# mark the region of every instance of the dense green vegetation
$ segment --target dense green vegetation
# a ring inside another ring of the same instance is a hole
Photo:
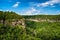
[[[56,20],[60,20],[60,15],[33,15],[29,16],[22,16],[26,19],[31,19],[29,18],[34,19],[45,19]]]
[[[9,26],[11,25],[3,26],[1,23],[0,26],[0,40],[60,40],[60,23],[58,22],[53,23],[47,22],[37,22],[39,23],[31,21],[26,21],[26,28],[24,29],[21,28],[21,25],[18,25],[14,27],[15,26]]]
[[[2,21],[3,25],[6,25],[6,21],[10,22],[9,23],[14,19],[15,20],[22,19],[22,16],[19,15],[14,12],[10,11],[12,12],[6,11],[7,12],[0,11],[0,24],[2,20],[3,22]]]
[[[1,21],[2,20],[4,21],[2,23],[0,22],[0,36],[0,40],[60,40],[60,22],[46,22],[48,21],[42,22],[37,22],[33,21],[25,20],[25,29],[21,28],[24,26],[20,25],[18,25],[12,26],[8,24],[13,21],[12,20],[12,19],[19,20],[17,19],[22,19],[23,18],[28,19],[32,18],[33,19],[37,19],[42,18],[40,19],[45,19],[58,20],[56,21],[60,20],[59,16],[60,18],[60,15],[42,15],[28,16],[21,16],[17,14],[14,12],[8,12],[10,11],[6,12],[0,11],[0,21]],[[6,25],[5,26],[6,22],[6,20],[7,22],[9,19],[9,23]]]
[[[0,40],[41,40],[38,38],[34,37],[29,34],[28,35],[25,28],[24,30],[20,27],[22,26],[16,26],[14,27],[9,25],[7,26],[0,25]]]
[[[60,40],[60,22],[52,22],[54,23],[48,22],[36,22],[30,21],[26,21],[27,26],[26,24],[27,30],[29,35],[32,35],[36,37],[37,38],[39,38],[43,40]]]

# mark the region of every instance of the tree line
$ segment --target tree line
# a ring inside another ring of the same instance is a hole
[[[44,19],[55,20],[57,21],[60,20],[60,15],[35,15],[29,16],[25,15],[27,16],[22,16],[26,19]]]
[[[11,12],[7,11],[3,12],[4,11],[0,11],[0,23],[2,19],[3,23],[4,26],[6,20],[10,20],[15,19],[15,20],[20,19],[23,17],[21,16],[16,13],[12,11]]]

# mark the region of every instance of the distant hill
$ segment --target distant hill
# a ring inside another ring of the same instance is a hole
[[[60,20],[60,15],[33,15],[29,16],[25,15],[27,16],[22,16],[26,19],[45,19],[56,20]]]

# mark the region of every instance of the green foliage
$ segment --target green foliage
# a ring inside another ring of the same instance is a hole
[[[4,22],[2,22],[5,27],[7,19],[9,22],[13,20],[13,19],[16,20],[22,19],[22,16],[19,15],[14,12],[10,11],[12,12],[6,11],[7,12],[0,11],[0,23],[2,21]]]
[[[6,26],[8,27],[1,26],[0,29],[0,40],[18,40],[20,35],[22,31],[22,30],[17,27]]]
[[[31,28],[36,29],[36,25],[35,27],[36,23],[33,21],[29,21],[27,20],[25,21],[26,27],[30,27]]]
[[[22,26],[14,26],[16,27],[8,25],[6,26],[0,25],[0,40],[42,40],[39,38],[34,37],[31,35],[27,34],[27,32],[26,32],[24,28],[24,30],[20,27]]]
[[[37,28],[38,33],[37,33],[37,37],[42,38],[43,40],[60,40],[60,27],[59,26],[60,23],[58,24],[58,23],[47,23],[47,24],[43,23],[44,27],[43,26],[39,29]],[[48,26],[47,24],[49,24]],[[47,26],[45,26],[46,24]],[[45,24],[45,25],[44,24]],[[38,31],[39,30],[39,31]]]
[[[12,12],[6,11],[7,12],[0,11],[0,19],[3,19],[5,16],[5,19],[21,19],[23,17],[19,15],[14,12],[10,11]]]
[[[38,22],[30,21],[26,21],[26,28],[24,29],[20,28],[23,27],[19,25],[15,26],[9,26],[11,25],[3,26],[1,23],[0,26],[0,40],[60,40],[60,22],[52,22],[54,23],[48,22]]]
[[[34,19],[45,19],[56,20],[60,20],[60,15],[35,15],[29,16],[25,15],[27,16],[22,16],[26,19],[31,19],[29,18]]]
[[[32,35],[32,36],[35,36],[36,38],[39,38],[43,40],[60,40],[60,22],[53,22],[52,24],[51,22],[35,22],[34,26],[32,25],[32,21],[27,21],[27,23],[31,25],[31,27],[28,24],[26,28],[28,28],[26,29],[27,30],[27,34]],[[36,26],[34,27],[34,26]],[[29,23],[28,22],[29,22]],[[31,24],[30,23],[31,23]],[[35,27],[36,27],[36,28]],[[35,28],[35,29],[34,28]]]
[[[60,40],[60,22],[37,22],[25,20],[25,22],[26,26],[24,30],[22,27],[22,25],[20,25],[12,26],[8,24],[5,26],[1,23],[0,24],[0,40]],[[21,19],[23,17],[19,15],[14,12],[11,12],[7,11],[9,12],[4,12],[0,11],[0,20],[4,20],[2,21],[6,20],[5,21],[11,20],[9,21],[13,21],[13,19],[18,20],[16,19]],[[45,19],[56,20],[56,21],[60,20],[60,17],[59,19],[60,15],[36,15],[34,16],[23,16],[24,18],[31,19],[29,18],[36,19],[40,19],[38,18]]]

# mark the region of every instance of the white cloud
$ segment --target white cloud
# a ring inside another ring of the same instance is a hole
[[[31,8],[24,13],[23,15],[36,15],[40,13],[40,10],[38,10],[32,7],[33,8]]]
[[[59,15],[60,13],[60,12],[58,13]]]
[[[41,7],[39,6],[45,7],[49,5],[52,6],[55,4],[60,3],[60,0],[51,0],[44,3],[41,3],[37,4],[37,7]]]
[[[16,8],[17,7],[19,6],[20,2],[16,2],[12,7]]]
[[[60,14],[60,10],[55,11],[58,13],[56,14]]]

